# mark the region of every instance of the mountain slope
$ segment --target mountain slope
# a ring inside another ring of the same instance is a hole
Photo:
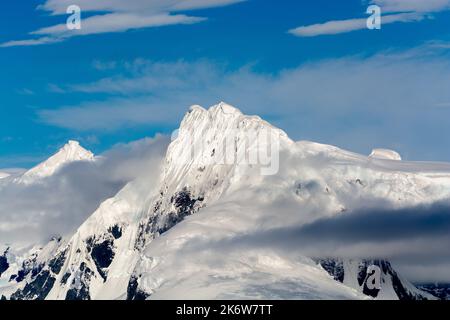
[[[64,243],[59,237],[53,237],[47,244],[37,243],[33,244],[17,243],[0,244],[0,250],[3,254],[0,257],[3,267],[0,268],[4,270],[0,273],[0,294],[12,295],[18,288],[23,288],[25,284],[37,275],[44,265],[50,263],[56,250]],[[65,165],[79,161],[94,161],[94,155],[89,151],[85,149],[76,141],[69,141],[53,155],[46,160],[27,171],[19,170],[11,170],[11,173],[4,177],[1,182],[0,189],[16,188],[19,187],[23,190],[31,190],[33,184],[39,184],[45,179],[53,176],[60,169]],[[27,298],[34,297],[44,298],[49,293],[44,291],[45,294],[28,296]]]
[[[336,280],[369,296],[383,300],[433,300],[437,298],[424,291],[417,288],[399,275],[392,267],[388,261],[378,260],[330,259],[319,259],[317,262]],[[377,266],[381,271],[380,288],[370,289],[367,285],[368,278],[372,273],[368,271],[370,266]]]
[[[24,173],[21,177],[16,180],[16,182],[29,184],[34,182],[38,180],[52,175],[64,165],[76,161],[89,161],[94,159],[94,155],[89,151],[80,146],[79,142],[71,140],[67,144],[62,147],[58,152],[48,159],[29,170]]]
[[[381,199],[391,207],[398,208],[448,199],[450,195],[450,165],[444,164],[403,162],[389,157],[367,157],[333,147],[304,141],[294,142],[282,131],[257,117],[244,115],[232,106],[222,103],[207,110],[197,106],[192,107],[183,120],[177,137],[168,148],[159,179],[139,179],[130,183],[114,197],[104,202],[72,236],[61,241],[49,260],[17,284],[12,298],[81,299],[246,298],[362,299],[368,297],[359,284],[336,280],[334,275],[299,249],[306,245],[279,236],[275,237],[273,231],[307,224],[322,218],[337,216],[358,208],[363,203]],[[380,298],[431,297],[418,290],[396,273],[387,262],[384,278],[391,279],[385,292],[369,295]],[[256,151],[262,146],[276,147],[268,158]],[[358,279],[358,272],[350,268],[344,272],[346,278]],[[43,282],[47,285],[44,292],[31,292],[33,288],[42,287]],[[406,294],[394,289],[402,287]]]

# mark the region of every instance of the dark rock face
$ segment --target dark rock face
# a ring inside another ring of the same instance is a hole
[[[319,260],[315,262],[319,263],[336,281],[338,281],[342,283],[344,280],[344,269],[343,262],[332,259],[319,259]]]
[[[146,300],[150,295],[146,293],[138,288],[138,278],[134,276],[133,275],[130,279],[127,289],[127,300]]]
[[[421,296],[412,295],[403,285],[397,274],[394,272],[392,275],[392,281],[394,290],[401,301],[402,300],[427,300],[427,299]]]
[[[71,273],[70,272],[66,272],[61,279],[61,284],[66,284],[71,275]]]
[[[87,240],[87,247],[94,262],[96,266],[98,272],[105,282],[107,279],[107,269],[111,264],[113,260],[115,255],[114,250],[114,241],[110,239],[107,239],[101,242],[97,243],[94,239],[91,238]]]
[[[12,275],[10,278],[10,280],[14,280],[18,283],[24,280],[24,279],[26,275],[25,271],[23,270],[25,269],[20,269],[22,270],[19,270],[17,275]]]
[[[8,270],[9,266],[6,255],[8,251],[7,249],[0,257],[0,277],[4,272]]]
[[[68,246],[66,249],[56,254],[54,258],[47,263],[38,263],[37,260],[38,254],[36,253],[22,263],[22,268],[19,270],[17,275],[13,275],[10,277],[10,281],[14,280],[18,283],[26,280],[27,282],[23,288],[18,290],[11,295],[11,300],[44,300],[47,296],[55,284],[56,278],[64,265],[66,258],[66,254],[68,251]],[[60,242],[60,239],[55,239],[56,241]]]
[[[409,291],[404,285],[396,272],[388,261],[384,260],[371,260],[367,261],[364,261],[366,268],[371,265],[375,265],[379,267],[383,274],[391,276],[393,288],[399,299],[400,300],[426,300],[426,297]],[[376,297],[380,290],[369,290],[365,281],[363,293]]]
[[[404,285],[396,272],[388,261],[382,260],[366,260],[362,259],[359,264],[357,277],[359,286],[360,286],[364,294],[376,298],[381,290],[377,289],[369,289],[367,285],[367,281],[371,274],[369,274],[368,269],[370,266],[374,265],[379,267],[383,275],[389,275],[392,280],[392,285],[395,292],[400,300],[426,300],[426,297],[417,293],[409,291]],[[345,271],[342,260],[332,258],[330,259],[315,259],[336,281],[343,282],[345,275]],[[385,281],[383,277],[381,281]]]
[[[11,300],[44,300],[52,288],[55,282],[55,278],[51,274],[49,270],[44,270],[37,275],[34,280],[26,284],[22,290],[18,290],[13,294],[11,296]]]
[[[109,228],[107,232],[99,236],[94,236],[89,238],[85,241],[87,250],[90,256],[94,262],[98,273],[103,279],[106,282],[108,274],[108,269],[114,259],[115,255],[115,250],[114,241],[121,238],[123,233],[123,228],[117,224]]]
[[[194,213],[194,205],[199,201],[203,201],[203,199],[199,199],[193,198],[190,192],[187,188],[183,188],[181,192],[176,193],[171,199],[171,202],[174,206],[176,208],[175,212],[170,212],[166,220],[164,225],[157,230],[160,235],[166,232],[171,228],[180,222],[184,220],[184,218]]]
[[[121,238],[122,234],[122,229],[119,225],[115,225],[112,227],[108,229],[110,230],[108,230],[112,235],[115,238],[113,239],[117,239]]]
[[[418,285],[418,288],[433,295],[441,300],[450,300],[450,284],[442,284],[436,283],[434,284],[422,284]]]
[[[161,209],[162,201],[164,197],[164,192],[160,191],[160,200],[156,201],[153,210],[154,215],[153,215],[146,221],[140,224],[137,239],[135,245],[136,250],[143,248],[146,242],[146,237],[153,238],[158,235],[163,234],[190,215],[194,214],[199,208],[198,204],[204,202],[204,197],[202,196],[194,197],[187,187],[183,187],[181,191],[177,192],[169,199],[175,210],[168,212]],[[127,299],[132,300],[144,300],[150,295],[138,288],[138,280],[135,275],[130,278],[128,286]]]
[[[90,282],[93,275],[94,277],[94,273],[83,261],[79,267],[80,277],[79,282],[77,285],[75,278],[72,282],[72,288],[68,290],[65,299],[68,300],[89,300],[91,299],[89,291]]]
[[[22,263],[22,268],[18,271],[17,275],[13,275],[10,279],[14,279],[17,283],[22,282],[30,273],[32,277],[35,277],[41,271],[45,264],[41,264],[37,263],[37,254],[33,254],[27,259]]]
[[[174,226],[185,219],[186,217],[195,213],[195,205],[204,201],[203,196],[194,197],[186,186],[181,191],[177,192],[172,196],[170,201],[175,209],[175,210],[168,212],[161,211],[161,200],[157,201],[153,209],[154,214],[145,223],[141,223],[139,227],[139,234],[137,238],[135,248],[138,250],[144,246],[145,242],[145,236],[150,234],[153,238],[156,234],[160,235],[166,232]],[[160,195],[162,199],[165,195],[161,193]]]
[[[59,274],[61,270],[64,265],[66,259],[66,255],[67,249],[57,255],[56,257],[51,260],[50,260],[49,264],[48,264],[51,271],[55,274]]]

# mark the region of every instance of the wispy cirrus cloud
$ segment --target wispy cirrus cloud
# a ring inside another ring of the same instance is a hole
[[[403,22],[403,23],[420,21],[432,16],[433,13],[450,9],[450,0],[432,0],[428,1],[414,0],[372,0],[368,3],[378,5],[382,10],[382,25]],[[333,20],[322,23],[302,26],[289,30],[290,34],[300,37],[311,37],[323,35],[332,35],[350,32],[360,30],[367,28],[367,18],[353,18],[355,19]],[[367,1],[363,3],[367,4]]]
[[[25,46],[31,46],[47,44],[56,43],[63,41],[63,39],[61,38],[47,37],[43,37],[35,39],[15,40],[10,41],[0,44],[0,47],[6,47]]]
[[[133,29],[137,29],[182,24],[192,24],[204,21],[207,18],[188,15],[180,12],[216,7],[226,6],[246,0],[153,0],[155,1],[137,0],[122,1],[116,0],[107,0],[99,1],[79,0],[76,5],[81,8],[83,16],[86,12],[89,16],[82,19],[82,28],[78,30],[68,30],[65,23],[40,28],[29,33],[33,38],[17,40],[13,40],[0,44],[0,47],[25,46],[41,45],[60,42],[72,37],[113,32],[124,32]],[[68,7],[73,4],[73,0],[47,0],[45,3],[37,7],[37,10],[49,12],[50,15],[65,15]]]
[[[341,20],[329,21],[324,23],[305,26],[303,26],[290,30],[289,33],[301,37],[312,37],[322,35],[331,35],[349,32],[359,30],[365,29],[367,26],[366,22],[368,21],[365,17],[360,19],[355,19]],[[394,14],[388,15],[383,17],[382,22],[384,24],[389,24],[399,22],[410,22],[419,21],[423,19],[423,15],[415,13],[401,13],[399,14]]]

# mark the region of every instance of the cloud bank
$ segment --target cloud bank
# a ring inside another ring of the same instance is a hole
[[[437,203],[429,205],[398,209],[393,209],[383,205],[376,208],[362,208],[332,217],[322,218],[306,224],[284,223],[284,227],[265,227],[214,240],[209,239],[205,242],[202,237],[194,237],[186,242],[182,252],[187,256],[195,252],[220,252],[220,256],[227,256],[234,252],[246,252],[262,249],[267,249],[290,256],[298,255],[319,258],[378,259],[388,259],[407,278],[415,282],[450,281],[449,267],[450,263],[450,253],[448,249],[450,245],[450,207],[448,203]],[[277,216],[284,215],[289,211],[295,209],[298,213],[300,209],[303,215],[305,208],[292,208],[288,205],[277,210]],[[262,216],[269,214],[266,209],[261,209]]]
[[[25,245],[37,243],[44,243],[54,236],[58,235],[65,236],[76,230],[97,208],[103,200],[113,196],[128,182],[138,178],[150,181],[156,179],[159,172],[159,167],[170,139],[160,136],[153,139],[144,139],[132,143],[117,145],[110,150],[101,155],[101,158],[94,162],[74,162],[65,166],[51,177],[43,179],[40,183],[28,185],[14,183],[4,179],[0,180],[0,244],[12,243]]]

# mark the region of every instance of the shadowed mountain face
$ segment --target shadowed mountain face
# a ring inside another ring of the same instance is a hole
[[[436,283],[438,284],[423,284],[417,285],[418,288],[423,291],[433,295],[442,300],[450,300],[450,284],[442,284]]]
[[[369,260],[363,259],[359,260],[325,259],[317,259],[317,262],[336,280],[349,286],[354,288],[363,293],[374,298],[385,299],[397,298],[400,300],[434,300],[435,296],[431,292],[422,290],[417,288],[407,281],[401,278],[388,261],[382,260]],[[371,276],[379,276],[380,287],[373,288],[368,285]],[[369,268],[374,265],[379,268],[381,274],[378,275]],[[388,297],[387,293],[394,294]]]
[[[4,255],[0,255],[0,278],[2,274],[3,273],[8,270],[9,266],[6,255],[8,250],[7,250],[2,254]]]
[[[336,248],[317,239],[333,240],[328,224],[313,223],[356,214],[363,204],[379,205],[397,214],[396,209],[442,201],[450,197],[450,165],[404,163],[395,151],[379,149],[369,157],[328,146],[305,141],[294,142],[281,130],[254,116],[246,116],[232,106],[221,103],[207,110],[197,106],[191,108],[182,121],[178,136],[168,148],[156,178],[139,177],[131,181],[113,197],[103,202],[75,232],[60,239],[56,239],[14,258],[14,265],[9,265],[5,254],[0,257],[0,294],[11,299],[166,299],[173,298],[237,299],[241,298],[282,299],[434,299],[429,290],[419,290],[394,270],[388,261],[381,259],[366,259],[364,247],[359,258],[328,258]],[[269,140],[276,149],[269,161],[248,161],[255,149],[267,146]],[[70,161],[99,161],[72,143],[67,153],[80,155]],[[372,265],[380,269],[380,287],[374,290],[367,285]],[[338,227],[353,226],[344,219]],[[264,132],[265,140],[254,139]],[[329,229],[313,229],[318,224]],[[231,149],[223,149],[231,142]]]

